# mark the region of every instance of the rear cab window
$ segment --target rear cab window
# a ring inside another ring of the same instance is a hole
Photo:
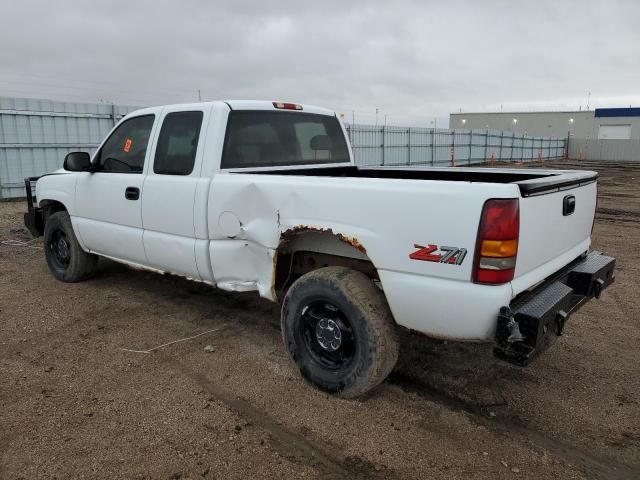
[[[203,116],[203,111],[185,111],[181,112],[171,112],[165,116],[158,139],[155,155],[153,170],[155,174],[168,175],[190,175],[194,167]]]
[[[229,113],[227,129],[222,160],[222,168],[238,168],[280,166],[293,166],[319,164],[350,163],[349,152],[341,126],[335,116],[298,112],[250,111],[236,110]]]

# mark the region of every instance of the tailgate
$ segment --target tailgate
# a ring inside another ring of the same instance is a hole
[[[520,205],[520,231],[515,275],[512,284],[514,296],[535,285],[563,267],[588,250],[596,205],[597,191],[596,172],[563,172],[553,176],[518,182],[521,194]]]

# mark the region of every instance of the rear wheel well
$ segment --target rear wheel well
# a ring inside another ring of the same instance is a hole
[[[377,270],[358,241],[332,232],[313,229],[297,229],[283,234],[274,259],[274,280],[273,284],[275,296],[279,299],[283,298],[291,285],[304,274],[325,267],[346,267],[361,272],[374,281],[379,281]]]

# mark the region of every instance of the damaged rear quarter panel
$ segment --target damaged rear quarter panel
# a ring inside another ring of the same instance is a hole
[[[334,177],[248,174],[221,172],[214,177],[208,203],[208,219],[211,257],[215,281],[221,288],[259,291],[262,296],[273,299],[271,290],[275,250],[284,236],[303,230],[330,232],[367,255],[377,268],[469,282],[479,214],[490,187],[492,197],[513,195],[513,186],[504,185],[501,192],[496,190],[501,186],[460,182],[443,182],[419,180],[369,179]],[[412,261],[408,256],[418,242],[465,247],[470,254],[462,266]],[[239,232],[231,238],[225,235],[219,221],[222,212],[233,212],[240,224]],[[430,205],[427,200],[438,202]]]
[[[362,252],[366,252],[359,238],[375,235],[355,222],[348,226],[327,218],[329,212],[338,208],[336,200],[328,202],[318,188],[310,188],[309,180],[301,177],[221,173],[214,178],[209,200],[208,217],[211,258],[216,285],[231,290],[258,290],[262,296],[275,300],[272,288],[276,252],[281,240],[301,231],[321,231],[334,234],[343,241]],[[232,212],[241,224],[239,233],[231,238],[225,235],[219,220],[223,212]],[[327,183],[325,178],[321,183]]]

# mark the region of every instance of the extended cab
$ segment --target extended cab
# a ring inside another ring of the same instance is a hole
[[[494,342],[496,355],[524,366],[562,332],[568,315],[613,282],[615,259],[589,249],[597,195],[596,172],[473,168],[366,168],[355,166],[345,129],[333,111],[311,106],[265,101],[218,101],[148,108],[131,113],[115,126],[93,156],[78,151],[68,154],[62,169],[37,179],[34,192],[27,178],[28,211],[24,221],[34,235],[44,235],[46,261],[55,278],[72,283],[93,275],[98,256],[155,271],[175,274],[231,291],[257,291],[263,298],[282,303],[282,334],[287,351],[306,379],[322,389],[349,397],[364,394],[382,381],[394,367],[399,349],[397,330],[399,326],[444,340]]]

